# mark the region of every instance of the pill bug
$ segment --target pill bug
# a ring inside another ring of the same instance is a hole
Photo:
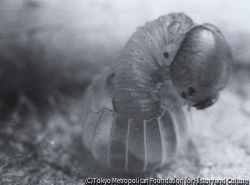
[[[107,72],[96,77],[91,86],[87,89],[83,103],[83,115],[84,119],[83,134],[83,142],[87,149],[92,153],[93,157],[103,165],[119,172],[142,172],[155,170],[173,161],[178,154],[186,144],[189,139],[187,122],[183,107],[187,103],[200,109],[210,106],[214,100],[204,97],[189,99],[184,94],[187,87],[190,96],[195,96],[200,84],[190,84],[188,80],[180,84],[181,79],[175,75],[182,75],[181,67],[186,65],[183,60],[187,62],[187,66],[191,65],[198,68],[206,67],[210,70],[213,70],[213,65],[195,65],[184,58],[193,54],[191,50],[197,47],[190,47],[190,54],[185,51],[187,43],[192,42],[198,42],[203,43],[206,48],[206,37],[199,37],[196,35],[197,29],[205,30],[209,29],[212,33],[216,31],[215,39],[223,39],[217,44],[225,44],[220,47],[227,47],[220,32],[213,25],[195,25],[189,17],[182,13],[173,13],[161,17],[156,20],[146,23],[144,27],[139,27],[129,40],[116,61],[116,65]],[[203,78],[200,72],[198,80],[212,81],[209,87],[214,88],[212,83],[216,84],[215,94],[217,94],[225,85],[228,74],[221,74],[223,77],[219,75],[215,79],[211,78]],[[223,73],[228,73],[231,60],[222,63]],[[201,53],[205,55],[210,55],[211,50],[199,48]],[[230,60],[230,54],[216,52],[215,55],[228,55]],[[230,50],[221,48],[220,52],[230,52]],[[229,58],[222,56],[218,62]],[[177,55],[185,55],[182,58]],[[217,83],[216,80],[223,81]],[[213,94],[212,89],[209,93]]]

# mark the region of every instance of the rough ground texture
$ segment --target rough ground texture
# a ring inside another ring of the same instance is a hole
[[[50,17],[42,20],[38,10],[44,5],[31,0],[21,5],[21,9],[16,10],[14,5],[10,8],[1,1],[0,21],[1,25],[0,32],[0,159],[0,184],[84,184],[84,179],[88,177],[103,178],[119,177],[128,178],[136,177],[151,178],[191,178],[218,179],[231,178],[250,179],[250,88],[249,84],[250,74],[250,59],[248,55],[249,47],[249,33],[242,32],[238,34],[227,32],[228,39],[233,51],[235,61],[234,69],[226,89],[222,92],[218,101],[214,106],[202,111],[193,110],[189,116],[190,124],[189,129],[193,142],[174,163],[158,171],[145,174],[119,174],[103,168],[94,162],[91,155],[82,144],[82,127],[83,121],[81,117],[82,101],[86,87],[90,84],[93,76],[114,62],[120,49],[127,37],[119,39],[120,35],[114,37],[115,33],[102,26],[102,32],[98,31],[101,27],[89,25],[80,32],[73,30],[71,25],[61,33],[61,28],[39,27],[45,23],[53,25],[50,21]],[[99,34],[98,39],[92,35]],[[59,42],[63,39],[63,45]]]

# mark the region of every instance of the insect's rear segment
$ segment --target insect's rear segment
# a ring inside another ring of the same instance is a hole
[[[169,109],[162,111],[162,114],[156,118],[145,120],[139,118],[128,118],[118,114],[110,106],[111,100],[111,96],[99,96],[100,94],[105,95],[111,95],[109,91],[110,87],[107,83],[108,76],[114,76],[110,73],[97,77],[93,85],[88,88],[85,97],[85,105],[90,105],[85,121],[83,139],[85,146],[90,150],[94,157],[99,163],[116,171],[117,172],[138,172],[151,171],[171,162],[175,157],[177,152],[182,149],[182,144],[187,141],[187,127],[184,112],[178,104],[173,104]]]

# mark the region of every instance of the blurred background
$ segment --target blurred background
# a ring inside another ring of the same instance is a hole
[[[134,0],[99,1],[94,0],[0,0],[0,127],[0,182],[41,182],[45,180],[52,183],[56,181],[81,183],[85,177],[104,176],[104,172],[94,163],[89,164],[91,157],[81,144],[81,120],[79,116],[81,109],[80,101],[86,88],[91,82],[93,77],[113,65],[121,50],[137,27],[157,18],[162,15],[174,12],[184,12],[197,23],[211,23],[219,27],[231,47],[234,59],[234,69],[227,88],[223,92],[217,104],[204,111],[193,111],[191,130],[201,161],[199,165],[195,164],[189,159],[184,159],[160,173],[148,174],[153,177],[169,177],[238,178],[250,178],[249,172],[250,152],[250,127],[248,123],[250,114],[249,82],[250,72],[250,45],[250,26],[249,22],[250,12],[250,2],[246,0],[146,0],[142,1]],[[112,173],[105,176],[113,176]]]

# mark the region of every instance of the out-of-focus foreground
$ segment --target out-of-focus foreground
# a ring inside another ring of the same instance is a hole
[[[249,47],[250,39],[250,28],[248,22],[250,4],[242,0],[236,4],[231,1],[202,1],[142,1],[128,1],[120,0],[110,3],[110,1],[80,0],[71,1],[59,0],[54,1],[44,0],[24,0],[20,1],[10,0],[6,1],[0,0],[0,182],[25,184],[60,183],[83,183],[86,177],[130,177],[134,175],[118,175],[103,169],[93,162],[91,156],[82,145],[81,130],[82,123],[81,114],[82,109],[81,102],[86,87],[90,84],[93,77],[113,64],[129,37],[137,27],[164,14],[182,11],[191,17],[197,23],[209,22],[219,27],[231,46],[234,58],[234,69],[227,88],[222,92],[218,101],[215,105],[203,111],[192,110],[190,130],[195,144],[195,154],[190,153],[187,157],[181,156],[171,165],[160,171],[142,175],[143,177],[170,178],[192,178],[196,177],[214,179],[235,178],[250,179],[250,88],[249,84],[250,74]],[[198,161],[192,158],[198,154]]]

